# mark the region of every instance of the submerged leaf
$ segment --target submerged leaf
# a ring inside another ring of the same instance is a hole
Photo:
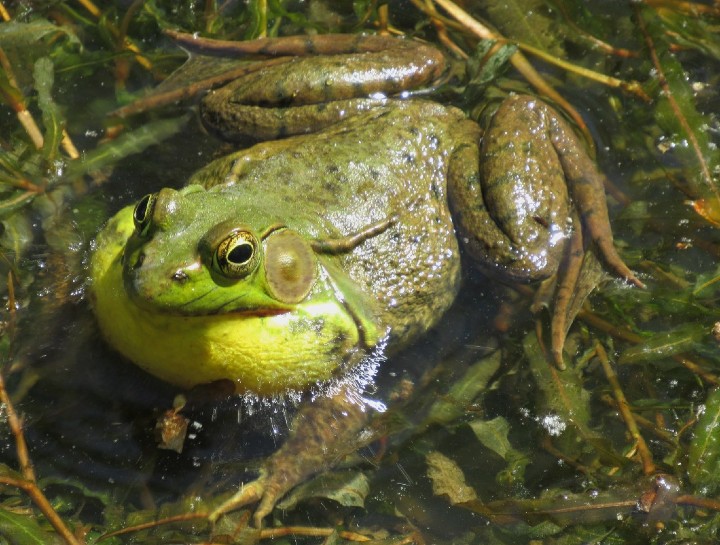
[[[441,424],[453,421],[465,413],[467,408],[481,393],[487,389],[489,382],[498,370],[501,362],[501,353],[498,350],[469,368],[460,380],[454,383],[447,393],[432,405],[424,424]]]
[[[689,478],[696,490],[700,490],[704,494],[710,495],[717,491],[720,484],[720,388],[716,388],[708,394],[704,406],[694,430],[694,436],[689,448],[687,469]]]
[[[496,475],[496,481],[506,487],[522,481],[525,468],[530,461],[529,457],[512,446],[508,438],[510,426],[507,420],[501,416],[490,420],[474,420],[469,424],[479,441],[487,448],[499,455],[507,464],[507,468]]]
[[[277,507],[281,509],[289,510],[294,508],[298,502],[312,498],[324,498],[333,500],[345,507],[363,507],[365,499],[369,491],[369,483],[367,477],[364,473],[355,471],[337,471],[324,473],[315,479],[299,486],[292,491]]]
[[[525,337],[524,346],[525,352],[530,362],[532,372],[538,387],[538,410],[545,413],[537,415],[543,426],[551,436],[560,436],[567,433],[574,436],[578,433],[580,437],[592,435],[588,425],[590,417],[590,409],[589,405],[590,393],[584,389],[580,371],[575,366],[561,372],[556,369],[546,358],[540,348],[534,333],[530,333]],[[573,439],[569,443],[576,443]]]
[[[53,543],[60,543],[59,538],[53,536],[44,531],[38,524],[33,515],[23,515],[0,509],[0,535],[7,539],[7,542],[13,545],[49,545]]]
[[[681,326],[671,331],[663,332],[654,335],[643,343],[632,346],[624,351],[620,357],[618,363],[623,364],[634,364],[653,361],[691,350],[702,340],[709,328],[703,324],[693,323]]]
[[[35,87],[38,94],[38,105],[41,109],[44,128],[45,130],[44,135],[43,154],[47,159],[52,160],[57,156],[62,135],[64,121],[61,116],[60,112],[52,97],[52,89],[54,81],[54,66],[52,61],[47,57],[43,57],[35,63],[34,72]]]
[[[438,496],[446,496],[452,505],[472,501],[478,498],[474,489],[466,484],[464,474],[456,462],[437,451],[427,453],[426,460],[428,467],[427,474],[432,483],[433,493]]]
[[[125,157],[139,153],[151,146],[159,143],[168,138],[180,130],[190,117],[185,115],[177,118],[152,122],[130,132],[124,134],[115,140],[107,143],[84,155],[81,160],[74,161],[68,165],[67,176],[72,178],[113,165]]]
[[[58,34],[62,34],[75,43],[79,43],[77,36],[73,33],[70,26],[59,26],[47,21],[39,19],[28,23],[24,23],[15,21],[4,22],[0,27],[0,47],[6,49],[12,47],[25,47],[37,45],[38,42],[49,35]]]
[[[556,56],[563,56],[565,53],[558,35],[559,28],[549,16],[545,3],[541,0],[493,0],[485,3],[485,7],[492,21],[506,38],[518,40],[541,49]]]
[[[720,197],[716,177],[720,167],[720,154],[716,146],[711,140],[711,131],[707,129],[714,125],[711,117],[700,112],[697,106],[696,94],[684,68],[677,56],[672,52],[666,40],[666,30],[658,18],[654,10],[645,9],[641,12],[648,41],[655,49],[653,58],[659,82],[663,92],[659,94],[654,111],[657,123],[665,133],[668,140],[667,146],[683,165],[685,174],[696,197],[707,199]]]

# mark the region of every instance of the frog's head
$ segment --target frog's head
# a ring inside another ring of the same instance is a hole
[[[166,189],[142,198],[133,210],[134,232],[127,242],[123,259],[123,278],[128,295],[139,305],[169,313],[192,315],[227,313],[272,314],[287,312],[306,299],[316,282],[318,270],[317,257],[304,237],[261,211],[234,201],[232,195],[206,191],[199,186],[189,186],[181,191]]]
[[[237,391],[270,396],[292,390],[304,390],[336,377],[352,366],[379,340],[374,316],[332,257],[319,255],[300,229],[278,219],[282,210],[260,210],[247,205],[238,193],[206,190],[200,186],[189,186],[181,190],[164,189],[119,212],[98,236],[91,264],[91,301],[101,329],[110,344],[132,361],[163,380],[184,387],[220,380],[233,380]]]

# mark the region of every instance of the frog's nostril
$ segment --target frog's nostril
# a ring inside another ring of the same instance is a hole
[[[547,221],[543,218],[539,216],[533,216],[533,220],[545,228],[549,228],[549,225]]]
[[[183,284],[188,280],[189,280],[189,277],[187,273],[182,270],[178,270],[171,276],[171,280],[178,283]]]

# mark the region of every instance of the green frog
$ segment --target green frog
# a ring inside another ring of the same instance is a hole
[[[237,393],[268,397],[294,392],[328,392],[300,410],[292,436],[268,462],[260,476],[212,515],[259,500],[255,518],[258,525],[285,492],[325,465],[363,424],[368,412],[344,380],[379,346],[388,356],[417,339],[437,323],[462,288],[461,248],[490,276],[513,282],[534,282],[553,277],[575,232],[587,234],[603,263],[613,274],[641,286],[614,249],[603,188],[603,177],[568,123],[542,100],[524,95],[509,96],[500,106],[485,131],[458,109],[403,95],[405,88],[430,85],[446,70],[444,56],[421,42],[376,36],[333,36],[257,40],[236,45],[248,54],[292,55],[209,93],[200,106],[206,127],[229,140],[249,135],[268,140],[216,160],[192,176],[183,188],[161,190],[120,211],[99,234],[91,263],[91,300],[102,333],[112,347],[155,376],[185,389],[217,381],[231,381]],[[339,409],[345,419],[333,418]]]

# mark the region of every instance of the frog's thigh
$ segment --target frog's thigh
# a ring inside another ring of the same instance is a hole
[[[537,118],[541,120],[555,152],[561,164],[565,182],[572,197],[573,205],[579,214],[581,222],[597,248],[604,262],[616,275],[629,281],[640,287],[644,286],[622,260],[614,246],[605,193],[606,178],[593,159],[589,156],[583,143],[569,123],[547,104],[537,99],[527,96],[517,96],[507,100],[523,105],[525,109],[534,111]]]
[[[523,140],[529,121],[527,117],[521,121],[515,120],[517,127],[512,127],[513,121],[492,125],[486,133],[482,152],[474,143],[458,147],[451,158],[448,176],[448,192],[454,220],[464,247],[485,271],[507,280],[526,282],[547,278],[555,271],[562,251],[560,242],[568,228],[568,198],[557,157],[546,174],[542,166],[546,159],[538,159],[530,154],[537,146]]]

